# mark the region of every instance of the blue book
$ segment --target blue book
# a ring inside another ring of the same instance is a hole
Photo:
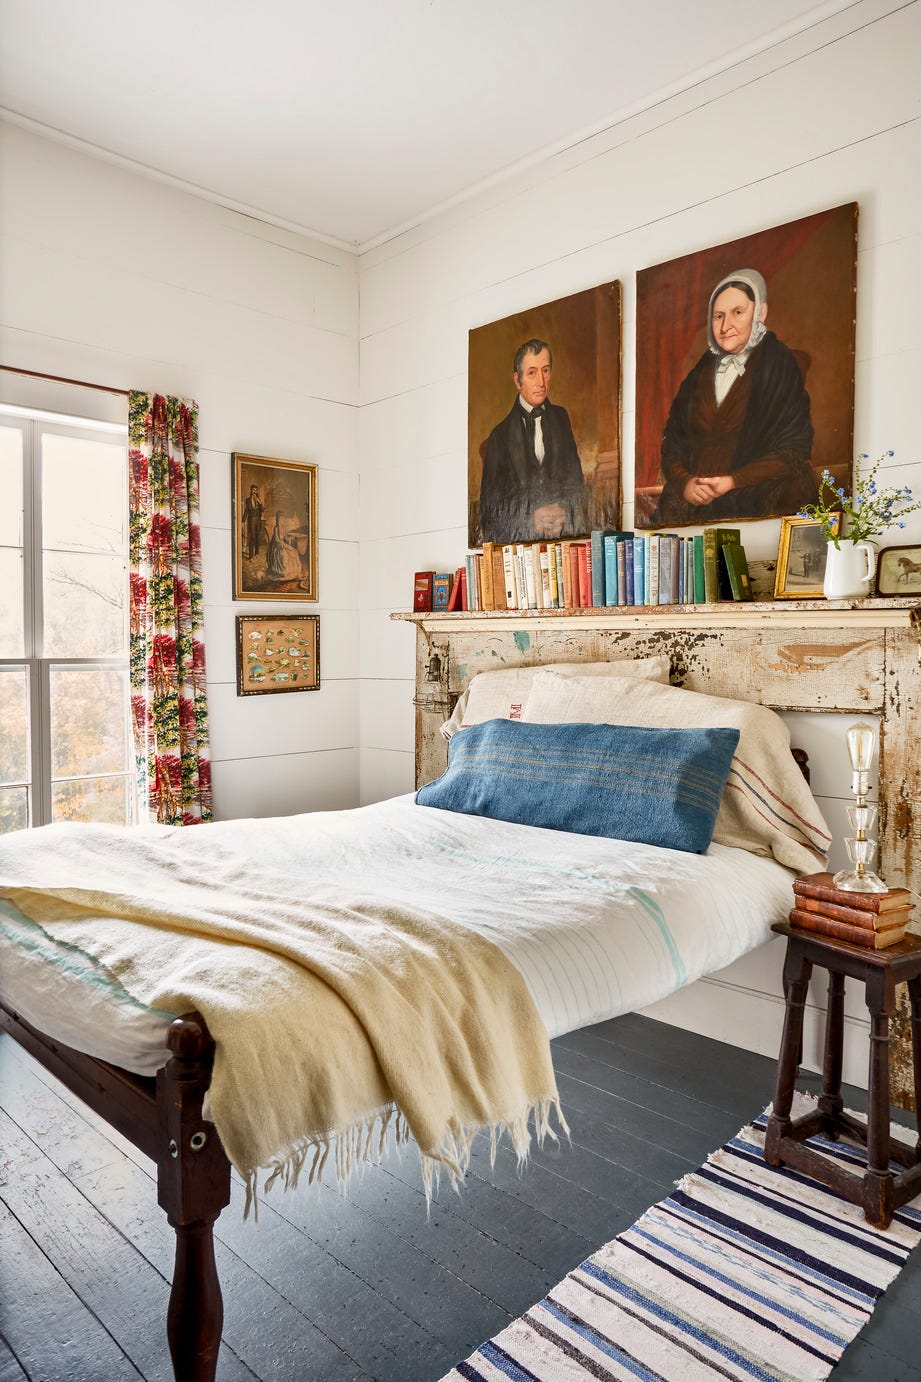
[[[634,560],[633,568],[634,576],[633,592],[635,605],[643,605],[647,604],[645,592],[645,541],[643,537],[635,537],[633,542]]]
[[[677,604],[685,604],[685,539],[679,537],[678,542],[679,546],[677,580]]]
[[[615,534],[606,534],[603,541],[604,561],[605,605],[610,606],[618,605],[617,550],[617,539]]]
[[[604,561],[604,539],[611,535],[617,536],[615,530],[592,530],[590,534],[591,555],[592,561],[591,571],[592,589],[592,607],[599,607],[607,604],[605,588],[606,575]]]
[[[645,534],[643,538],[644,556],[643,562],[644,572],[644,604],[648,606],[654,603],[652,599],[651,566],[651,534]]]

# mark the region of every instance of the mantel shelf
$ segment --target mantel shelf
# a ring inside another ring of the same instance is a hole
[[[909,628],[913,623],[921,629],[921,602],[909,596],[884,599],[735,602],[717,604],[611,607],[554,610],[445,612],[392,612],[391,619],[410,622],[429,632],[483,632],[484,624],[499,625],[504,629],[629,628],[637,629],[671,627],[679,629],[738,628],[772,626],[793,629]]]

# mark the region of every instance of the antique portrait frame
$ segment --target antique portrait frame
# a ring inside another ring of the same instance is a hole
[[[318,600],[317,490],[317,465],[233,452],[232,457],[232,517],[233,595],[234,600],[314,601]]]
[[[876,595],[880,597],[889,597],[921,595],[921,543],[885,547],[878,553],[876,584]]]
[[[237,691],[238,696],[317,690],[320,684],[319,614],[296,615],[236,615]]]
[[[774,592],[774,599],[811,599],[824,597],[823,584],[827,541],[823,533],[820,519],[796,516],[781,519]],[[833,514],[830,519],[834,532],[839,532],[840,514]],[[803,568],[800,572],[792,569],[797,564]]]
[[[634,527],[643,529],[744,522],[794,513],[817,497],[806,492],[826,468],[837,485],[850,485],[853,443],[858,204],[849,203],[639,271],[637,275],[637,381],[636,385]],[[747,269],[763,282],[764,335],[747,357],[740,354],[741,341],[718,343],[708,318],[711,296],[724,279]],[[748,468],[744,483],[710,500],[685,492],[689,476],[722,476]],[[738,353],[741,372],[725,371],[732,353]],[[718,403],[714,396],[718,363],[724,367]]]
[[[583,537],[596,527],[614,529],[620,527],[621,491],[621,282],[612,281],[472,329],[468,341],[468,546],[480,548],[485,537],[480,522],[480,500],[487,446],[518,400],[513,361],[520,346],[532,339],[548,343],[552,356],[552,376],[548,397],[555,408],[557,445],[563,432],[570,433],[567,444],[577,451],[583,486],[578,508],[574,507],[562,531],[542,534],[546,537]],[[489,542],[539,541],[539,534],[503,532],[500,524],[486,535]],[[512,463],[508,463],[509,492],[517,485]]]

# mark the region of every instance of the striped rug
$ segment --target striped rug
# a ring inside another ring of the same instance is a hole
[[[746,1382],[816,1382],[827,1377],[921,1237],[921,1196],[897,1213],[889,1230],[882,1232],[867,1225],[860,1210],[808,1176],[762,1162],[766,1113],[680,1182],[673,1194],[647,1211],[634,1225],[581,1264],[544,1299],[446,1375],[442,1382],[579,1382],[601,1379],[685,1382],[734,1379]],[[817,1136],[808,1143],[830,1159],[859,1170],[866,1162],[865,1149],[846,1140],[834,1143]]]

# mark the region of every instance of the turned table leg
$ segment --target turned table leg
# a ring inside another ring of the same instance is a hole
[[[223,1321],[223,1304],[214,1253],[213,1224],[230,1198],[230,1166],[213,1126],[202,1117],[202,1102],[209,1083],[214,1047],[204,1022],[195,1015],[172,1022],[168,1038],[173,1057],[158,1075],[158,1107],[160,1135],[158,1162],[158,1199],[176,1233],[175,1266],[167,1319],[167,1334],[176,1382],[214,1382]]]
[[[870,1013],[870,1045],[868,1095],[867,1141],[868,1166],[863,1185],[863,1207],[868,1221],[876,1227],[887,1229],[893,1214],[893,1176],[890,1166],[889,1033],[889,1011],[883,984],[868,980],[866,1000]]]
[[[782,1139],[790,1135],[792,1126],[790,1116],[800,1058],[805,1004],[813,964],[805,958],[801,947],[790,941],[784,968],[784,987],[786,998],[786,1006],[774,1101],[765,1136],[764,1159],[773,1166],[781,1165],[779,1146]]]
[[[827,1014],[824,1045],[822,1093],[817,1104],[824,1115],[823,1132],[832,1139],[838,1138],[841,1126],[839,1118],[844,1106],[841,1092],[843,1053],[845,975],[829,970],[828,985]]]

